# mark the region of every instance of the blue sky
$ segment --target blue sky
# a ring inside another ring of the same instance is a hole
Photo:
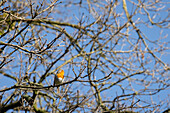
[[[169,43],[166,45],[168,49],[164,52],[166,53],[162,55],[160,53],[156,53],[157,56],[163,61],[168,64],[170,64],[170,59],[169,61],[170,55],[170,49],[169,51],[170,46],[169,44],[170,40],[169,36],[170,34],[169,29],[165,28],[160,28],[154,25],[149,24],[148,23],[149,27],[142,23],[142,21],[148,21],[147,15],[137,14],[131,19],[134,21],[140,21],[140,23],[136,26],[140,29],[143,34],[144,32],[143,36],[146,36],[149,40],[146,40],[147,44],[148,44],[150,49],[152,49],[158,45],[153,44],[148,41],[150,40],[155,41],[161,38],[162,38],[161,42],[165,43]],[[53,19],[54,21],[69,22],[73,24],[78,24],[79,21],[82,17],[84,22],[83,26],[87,24],[91,23],[95,21],[95,15],[94,17],[88,12],[88,8],[87,4],[84,8],[76,6],[76,5],[73,6],[69,5],[66,1],[60,4],[59,4],[57,8],[61,13],[51,14],[50,16],[55,19]],[[116,86],[111,88],[112,90],[105,91],[101,93],[103,97],[104,100],[106,95],[110,95],[111,97],[109,98],[113,99],[116,95],[122,94],[121,88]],[[0,77],[0,89],[4,88],[4,86],[9,87],[15,84],[16,82],[8,78],[1,76]],[[68,76],[68,77],[65,78],[67,82],[71,77],[74,78],[74,74],[70,71],[73,67],[69,69],[69,64],[63,67],[63,68]],[[68,33],[72,36],[76,35],[77,30],[73,28],[63,26]],[[162,100],[168,98],[168,91],[170,90],[166,90],[159,93],[159,98]],[[45,35],[47,36],[43,36],[50,41],[56,35],[45,32],[42,32],[41,35]],[[168,12],[160,12],[157,18],[154,19],[155,22],[162,18],[166,17],[168,14]],[[122,1],[121,4],[114,10],[120,15],[124,12],[122,8]],[[135,8],[131,3],[127,1],[127,7],[130,14],[132,10],[133,12]],[[120,24],[123,25],[127,20],[124,14],[117,19],[120,19]],[[135,31],[132,31],[130,37],[133,38],[137,38],[138,37]],[[79,73],[80,66],[75,66],[75,73]],[[81,93],[84,93],[89,94],[86,92],[89,87],[87,87],[83,89],[82,88]],[[126,87],[128,83],[128,81],[124,81],[120,84],[125,87]],[[64,60],[56,64],[52,69],[53,69],[57,66],[61,65],[64,61]],[[149,67],[148,68],[152,69],[154,65],[153,61],[152,63],[147,65]],[[158,101],[157,99],[158,95],[154,95],[152,100]],[[52,82],[53,79],[51,75],[46,79]],[[69,55],[68,55],[63,59],[67,60],[73,56]],[[128,49],[129,44],[125,43],[123,44],[128,44],[122,49],[124,50]],[[105,36],[105,34],[101,34],[100,37],[104,37],[109,38],[110,35]],[[121,47],[121,44],[114,49],[116,50],[120,50],[122,46]],[[122,56],[130,57],[130,55],[126,56],[126,54],[117,54],[118,56]],[[82,84],[75,82],[73,86],[77,87],[77,86]],[[139,98],[143,98],[143,99],[147,100],[150,98],[143,96],[144,97],[139,96]],[[79,62],[84,59],[82,58],[78,58],[80,59],[78,59],[73,60]],[[71,52],[75,55],[77,54],[76,49]],[[98,25],[97,24],[92,27],[97,30]],[[117,81],[117,78],[113,79],[114,75],[110,81]],[[140,86],[134,85],[135,89],[141,88]],[[103,14],[102,10],[98,9],[98,11],[102,11],[97,13],[99,14]],[[86,48],[86,52],[88,52],[91,45]],[[145,77],[144,75],[139,75],[138,74],[139,78]],[[64,4],[67,4],[67,8],[63,8]],[[44,72],[40,67],[40,72],[42,73]],[[97,74],[101,74],[103,76],[101,72],[99,71],[96,75],[97,77]],[[151,12],[151,16],[154,15],[154,12]],[[169,7],[167,3],[165,9]],[[80,1],[78,0],[73,2],[76,3]],[[64,47],[62,47],[59,49],[64,50]],[[125,41],[121,40],[119,41],[122,43]],[[87,42],[85,40],[84,44],[88,42],[88,39]],[[156,87],[157,86],[152,86],[152,88]],[[113,23],[114,25],[114,21],[110,21]],[[111,66],[110,64],[110,68],[114,68]],[[162,77],[159,74],[158,77]],[[148,80],[152,79],[148,77]],[[137,1],[132,0],[136,3]],[[110,46],[110,43],[107,45]],[[96,7],[94,6],[94,8],[98,8]],[[63,38],[66,36],[62,36]],[[125,59],[121,59],[122,61]],[[17,69],[14,71],[18,71]],[[130,92],[132,91],[128,91],[126,92]],[[139,64],[134,64],[137,65]],[[63,44],[64,45],[64,41]]]

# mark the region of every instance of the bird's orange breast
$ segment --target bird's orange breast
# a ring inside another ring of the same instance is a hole
[[[64,76],[64,70],[61,70],[57,75],[58,78],[62,78],[63,80]]]

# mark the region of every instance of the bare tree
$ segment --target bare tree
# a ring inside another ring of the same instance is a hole
[[[169,77],[168,77],[170,68],[167,59],[169,51],[168,33],[169,23],[168,0],[76,0],[2,0],[0,3],[0,89],[0,112],[12,111],[49,112],[111,112],[115,113],[122,112],[160,112],[168,109],[169,103],[168,97]],[[65,73],[64,82],[58,85],[53,86],[54,77],[59,69],[63,69]],[[59,87],[60,92],[57,92],[57,87]]]

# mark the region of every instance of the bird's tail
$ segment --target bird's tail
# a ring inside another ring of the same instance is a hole
[[[59,95],[60,91],[60,88],[58,86],[57,88],[57,92]]]

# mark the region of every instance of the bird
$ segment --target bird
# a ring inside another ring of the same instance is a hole
[[[61,69],[56,73],[58,74],[55,74],[54,80],[54,84],[53,85],[55,86],[62,83],[64,79],[64,70],[61,70]],[[57,92],[59,93],[59,85],[57,88]]]

